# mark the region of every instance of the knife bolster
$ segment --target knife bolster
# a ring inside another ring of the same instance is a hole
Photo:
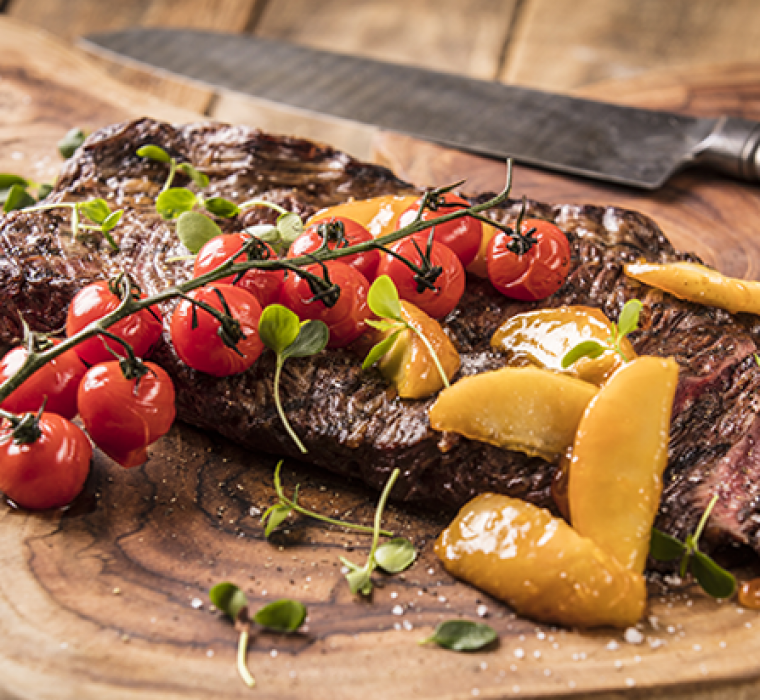
[[[717,120],[714,128],[708,136],[695,150],[695,163],[707,166],[746,181],[760,181],[760,122],[725,116]]]

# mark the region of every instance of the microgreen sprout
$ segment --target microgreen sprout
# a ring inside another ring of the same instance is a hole
[[[255,208],[266,208],[275,211],[278,215],[276,224],[261,224],[249,227],[246,231],[266,241],[279,253],[285,253],[290,246],[304,231],[304,226],[301,217],[270,201],[261,199],[251,199],[238,205],[231,201],[220,197],[213,197],[205,200],[204,205],[209,212],[221,218],[230,218],[238,215],[248,209]]]
[[[653,527],[650,545],[650,556],[659,561],[673,561],[680,558],[679,574],[683,579],[689,571],[703,589],[714,598],[722,599],[731,597],[734,593],[737,585],[735,577],[729,572],[724,569],[708,556],[699,550],[698,543],[711,513],[718,500],[717,493],[711,500],[702,516],[694,533],[687,536],[684,542]]]
[[[561,366],[566,369],[580,359],[586,357],[594,359],[611,350],[615,352],[627,363],[631,358],[627,357],[622,348],[622,342],[625,337],[637,329],[643,302],[637,299],[630,299],[623,307],[617,323],[611,321],[611,332],[606,344],[593,340],[584,341],[575,346],[563,356]]]
[[[368,324],[387,335],[370,350],[362,365],[363,369],[368,369],[388,353],[401,333],[408,330],[416,334],[425,345],[441,377],[442,383],[447,389],[450,385],[448,377],[429,339],[416,327],[408,322],[403,318],[401,305],[397,289],[391,278],[383,274],[375,280],[369,290],[367,300],[370,309],[381,319],[380,321],[368,320]]]
[[[476,651],[481,649],[497,640],[497,634],[490,626],[483,623],[477,623],[466,620],[449,620],[438,624],[433,634],[429,637],[420,641],[419,644],[434,643],[444,648],[455,651]]]
[[[283,409],[279,392],[279,384],[283,365],[288,358],[308,357],[319,353],[326,347],[329,337],[329,331],[325,323],[318,320],[301,323],[296,314],[282,305],[272,304],[263,309],[259,322],[259,334],[262,342],[276,354],[276,364],[273,389],[275,404],[281,420],[287,431],[302,453],[306,454],[307,450],[292,428]]]
[[[265,537],[269,537],[272,532],[293,512],[330,524],[365,533],[374,533],[374,528],[328,517],[307,509],[297,502],[299,490],[299,486],[297,485],[292,499],[288,498],[283,490],[280,478],[280,472],[282,465],[282,460],[276,466],[273,480],[276,493],[278,497],[278,502],[269,508],[262,516],[261,521],[266,524],[265,531]],[[382,536],[392,537],[393,533],[381,529]]]
[[[178,163],[176,159],[169,155],[165,149],[153,144],[148,144],[141,147],[136,151],[138,156],[157,162],[166,163],[169,165],[169,172],[166,180],[162,188],[162,193],[170,189],[174,180],[177,171],[183,172],[187,177],[191,179],[198,188],[202,189],[208,186],[209,180],[205,174],[199,171],[191,163]]]
[[[74,127],[67,132],[61,140],[57,144],[60,155],[65,159],[68,159],[72,157],[77,149],[84,143],[86,136],[85,132],[80,128]]]
[[[400,470],[396,467],[391,474],[382,492],[375,512],[372,543],[365,565],[360,566],[343,557],[339,559],[348,571],[345,575],[352,593],[367,596],[372,592],[373,586],[371,578],[372,573],[379,564],[377,557],[379,538],[382,533],[381,528],[382,514],[391,491],[400,474]],[[414,562],[413,546],[402,538],[396,538],[388,544],[388,550],[380,557],[391,569],[388,573],[394,573],[402,571]]]
[[[257,684],[247,665],[246,659],[252,621],[265,628],[278,632],[292,633],[300,628],[308,614],[304,605],[298,601],[287,599],[278,600],[263,607],[251,618],[249,611],[249,603],[243,591],[237,586],[229,582],[222,582],[211,588],[208,594],[212,604],[233,621],[235,628],[240,634],[238,643],[237,666],[239,674],[247,686],[251,688]]]
[[[4,213],[29,207],[45,199],[52,190],[52,185],[39,183],[14,174],[0,173],[0,204]],[[29,191],[36,190],[36,196]]]
[[[112,211],[106,201],[101,198],[96,198],[81,202],[53,202],[24,207],[23,211],[30,212],[61,208],[67,208],[71,210],[72,231],[73,238],[77,238],[81,230],[99,231],[114,250],[119,251],[119,246],[110,233],[121,220],[123,210]],[[83,216],[90,220],[92,224],[82,223],[81,218]]]

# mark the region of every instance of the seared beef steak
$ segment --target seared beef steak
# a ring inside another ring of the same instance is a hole
[[[147,119],[101,130],[67,163],[51,198],[71,200],[101,197],[126,210],[122,224],[114,231],[122,250],[113,253],[99,235],[73,241],[67,216],[57,211],[11,213],[0,221],[0,342],[8,344],[19,337],[21,313],[34,329],[50,330],[62,327],[67,304],[76,291],[90,281],[127,269],[148,294],[189,276],[192,263],[167,261],[185,252],[168,225],[154,212],[153,203],[166,177],[166,166],[139,158],[136,149],[150,142],[161,146],[180,161],[190,161],[211,178],[207,192],[240,202],[255,196],[271,200],[306,217],[318,209],[348,199],[414,191],[385,169],[356,161],[329,148],[301,140],[273,137],[244,127],[193,125],[177,128]],[[645,302],[642,328],[632,339],[638,352],[675,356],[682,370],[675,404],[668,471],[658,525],[681,537],[692,530],[713,493],[721,494],[709,534],[713,541],[744,541],[760,551],[756,438],[760,438],[756,393],[760,372],[755,360],[757,321],[678,301],[623,277],[622,262],[643,258],[658,261],[682,259],[651,220],[628,210],[587,206],[554,206],[531,202],[528,213],[555,221],[570,236],[574,267],[563,289],[542,305],[588,304],[615,318],[627,299],[636,296]],[[401,401],[375,371],[362,372],[360,357],[346,349],[286,363],[281,390],[289,419],[309,450],[305,460],[380,487],[393,467],[402,467],[403,478],[393,493],[397,498],[455,509],[480,491],[494,490],[550,506],[550,486],[555,467],[539,459],[429,430],[426,401]],[[273,357],[266,353],[248,373],[218,380],[184,367],[165,342],[154,358],[171,373],[177,388],[178,415],[186,422],[218,432],[253,449],[301,458],[276,416],[272,396]],[[443,323],[462,355],[462,375],[502,366],[503,359],[488,348],[491,334],[507,316],[538,306],[507,300],[478,279],[471,279],[461,305]],[[224,225],[228,229],[272,219],[269,210],[255,209]],[[519,204],[511,202],[490,215],[499,220],[515,220]]]

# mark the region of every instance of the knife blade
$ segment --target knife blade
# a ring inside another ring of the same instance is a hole
[[[330,52],[249,36],[180,29],[137,28],[90,35],[80,40],[86,49],[115,59],[123,58],[219,89],[233,91],[305,111],[376,126],[462,150],[590,178],[651,190],[661,187],[676,172],[693,165],[703,165],[744,180],[760,181],[760,123],[732,117],[703,118],[627,107]]]

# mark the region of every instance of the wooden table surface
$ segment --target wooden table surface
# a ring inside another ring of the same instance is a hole
[[[122,0],[115,2],[89,0],[0,0],[0,13],[36,25],[73,43],[83,34],[131,26],[181,26],[250,34],[336,51],[554,91],[569,92],[599,83],[620,81],[661,71],[702,69],[711,65],[760,62],[760,4],[755,0],[323,0]],[[369,155],[369,140],[363,127],[352,130],[323,120],[315,122],[282,111],[272,112],[252,102],[120,66],[111,66],[111,74],[144,92],[223,121],[254,123],[261,128],[324,140],[361,157]]]
[[[581,635],[516,619],[488,599],[490,618],[503,636],[498,650],[471,657],[418,648],[414,640],[443,615],[473,615],[483,596],[442,576],[428,545],[441,523],[391,508],[388,522],[424,542],[423,560],[406,579],[390,581],[367,606],[351,599],[331,562],[352,540],[340,534],[296,528],[293,548],[276,555],[247,511],[249,497],[262,505],[272,501],[270,465],[212,437],[179,428],[154,451],[150,467],[138,473],[115,469],[101,456],[96,457],[97,478],[84,501],[67,517],[0,512],[0,698],[126,698],[251,697],[234,674],[234,640],[231,628],[208,613],[204,590],[222,576],[243,581],[258,604],[296,584],[312,610],[311,633],[293,640],[256,639],[251,656],[261,684],[255,693],[266,698],[364,698],[571,697],[725,700],[758,698],[760,658],[756,616],[697,596],[688,604],[678,596],[653,600],[642,646],[625,644],[619,632],[607,630]],[[104,3],[100,0],[5,0],[0,7],[15,23],[0,26],[0,172],[28,165],[41,180],[60,165],[50,154],[66,120],[90,128],[145,112],[178,122],[204,115],[317,138],[383,161],[418,184],[441,184],[438,179],[465,175],[473,191],[500,186],[504,166],[362,127],[346,130],[324,120],[311,120],[121,66],[101,64],[112,80],[68,48],[81,33],[136,24],[191,25],[253,34],[528,85],[698,113],[725,111],[760,119],[760,3],[752,1],[540,0],[406,2],[143,0]],[[751,187],[698,175],[682,175],[667,190],[651,195],[520,169],[520,190],[540,199],[623,204],[652,213],[679,246],[692,248],[730,273],[760,278],[754,221],[760,220],[760,197]],[[370,518],[366,494],[324,478],[332,506]],[[286,473],[287,485],[306,480],[305,497],[319,500],[319,485],[297,470]],[[28,30],[37,26],[60,36],[59,45]],[[405,605],[402,618],[391,613],[398,601]]]

